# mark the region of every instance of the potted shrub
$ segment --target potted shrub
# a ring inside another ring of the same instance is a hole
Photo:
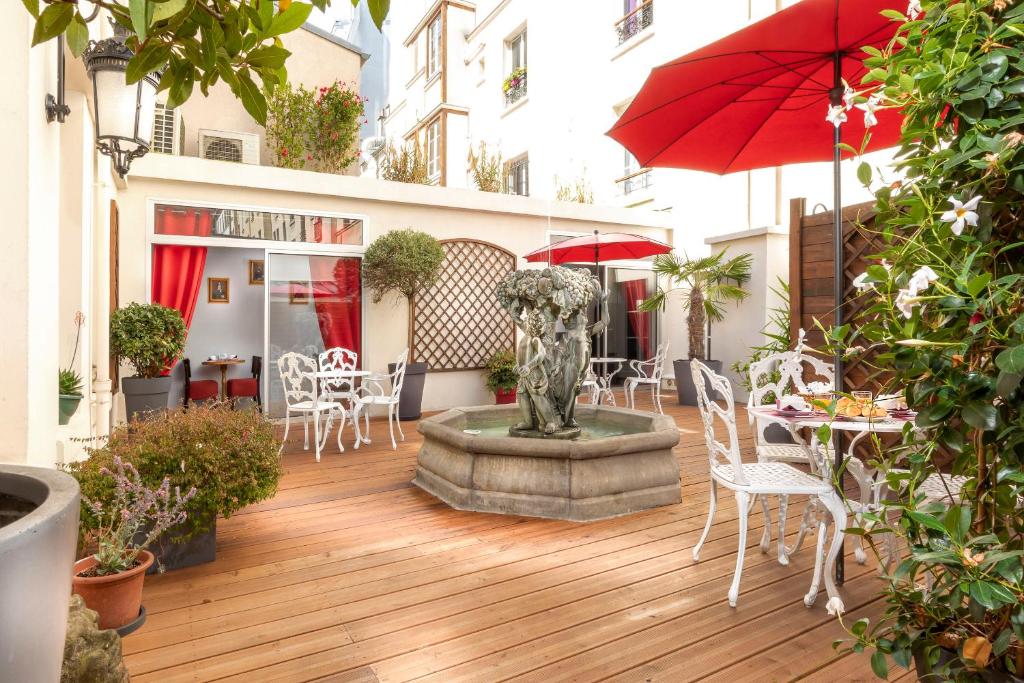
[[[129,419],[135,419],[149,412],[167,408],[171,379],[167,372],[170,366],[184,351],[186,328],[180,313],[175,309],[156,304],[131,303],[126,307],[117,310],[111,315],[110,328],[110,351],[120,360],[126,360],[135,368],[136,376],[122,378],[122,387]]]
[[[495,404],[515,404],[517,397],[517,386],[519,378],[515,355],[509,349],[498,352],[491,356],[486,365],[486,383],[488,387],[495,395]]]
[[[75,314],[76,336],[75,343],[71,361],[68,367],[59,370],[58,380],[59,412],[59,425],[67,425],[76,411],[83,397],[82,392],[83,381],[81,375],[73,369],[77,355],[80,338],[81,327],[84,322],[84,316],[80,311]]]
[[[147,420],[118,426],[101,448],[90,450],[88,459],[66,466],[81,484],[83,495],[108,507],[117,498],[113,482],[102,471],[112,468],[116,459],[134,466],[146,486],[158,486],[166,477],[172,486],[185,490],[196,488],[197,492],[188,507],[189,519],[184,525],[158,538],[151,548],[159,564],[170,570],[215,560],[216,522],[218,516],[226,517],[245,506],[267,499],[274,494],[282,471],[278,454],[279,445],[272,423],[258,411],[233,410],[223,405],[193,405],[188,410],[176,409],[156,414]],[[83,506],[82,525],[85,531],[97,531],[99,522],[88,507]]]
[[[864,314],[830,335],[848,355],[875,351],[877,360],[866,360],[891,376],[890,390],[904,390],[920,431],[907,434],[903,448],[883,450],[875,458],[887,474],[890,489],[901,492],[873,516],[876,528],[846,529],[873,538],[892,531],[903,553],[880,585],[886,609],[879,621],[862,619],[849,625],[855,652],[870,651],[872,669],[885,678],[890,660],[929,681],[1024,681],[1024,438],[1024,246],[1021,241],[1020,209],[1024,198],[1024,138],[1020,126],[1024,4],[996,0],[921,2],[913,20],[898,25],[892,47],[865,60],[871,79],[868,92],[854,93],[853,102],[873,101],[879,116],[901,116],[902,134],[894,183],[888,178],[875,183],[877,233],[885,242],[873,251],[870,266],[855,281],[865,299]],[[966,478],[955,501],[927,503],[917,490],[920,482],[941,471]],[[874,171],[863,162],[857,176],[871,188]]]
[[[721,373],[722,361],[706,359],[705,333],[709,321],[719,322],[724,319],[726,302],[740,303],[750,294],[742,287],[750,278],[752,259],[751,254],[743,254],[727,260],[724,252],[693,259],[672,253],[656,256],[653,266],[654,271],[669,281],[669,290],[662,289],[641,304],[640,310],[651,311],[665,308],[668,291],[679,290],[683,293],[682,305],[687,317],[689,359],[702,361],[717,373]],[[697,400],[688,359],[675,359],[673,363],[679,404],[696,406]]]
[[[427,364],[423,362],[416,362],[415,349],[412,344],[413,318],[412,305],[416,295],[436,282],[446,255],[438,240],[425,233],[409,229],[388,232],[373,241],[365,253],[362,265],[362,274],[365,285],[372,291],[374,303],[379,303],[389,292],[395,292],[405,298],[409,317],[409,333],[410,361],[407,366],[399,408],[399,420],[411,420],[420,418],[422,396]],[[395,366],[389,365],[389,371],[393,372]]]
[[[100,474],[110,479],[114,492],[112,499],[106,503],[83,496],[82,502],[95,523],[88,542],[95,545],[95,553],[76,562],[72,582],[73,592],[82,597],[87,607],[98,613],[98,624],[101,629],[120,628],[136,620],[140,614],[142,590],[146,571],[154,562],[153,555],[145,548],[168,529],[186,519],[186,504],[197,494],[194,487],[182,496],[177,486],[172,491],[169,478],[165,477],[157,489],[147,487],[133,466],[115,456],[112,470],[101,468]]]

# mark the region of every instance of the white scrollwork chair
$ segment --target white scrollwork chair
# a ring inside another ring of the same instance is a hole
[[[624,386],[628,408],[635,408],[635,389],[642,384],[651,386],[652,400],[659,414],[664,414],[661,403],[660,391],[664,369],[664,365],[669,345],[667,341],[659,345],[653,358],[646,360],[630,360],[629,366],[635,374],[625,379]]]
[[[398,430],[402,441],[405,439],[397,413],[409,352],[407,347],[397,359],[394,372],[384,376],[367,378],[359,388],[353,407],[353,419],[356,429],[356,437],[355,448],[358,449],[361,443],[370,443],[370,439],[362,434],[359,428],[360,415],[364,416],[367,435],[369,431],[369,413],[372,405],[386,406],[390,436],[393,449],[397,449],[394,433],[394,425],[398,423]],[[390,382],[390,390],[385,390],[382,383],[386,377]]]
[[[302,414],[304,429],[304,449],[309,450],[309,430],[308,419],[312,415],[314,424],[314,438],[316,461],[320,462],[320,453],[329,435],[334,415],[338,413],[341,418],[338,434],[338,449],[344,451],[341,441],[341,436],[346,414],[339,404],[324,400],[319,396],[317,382],[315,375],[318,369],[317,363],[313,358],[294,352],[286,352],[276,359],[286,403],[285,430],[281,447],[282,451],[288,437],[291,415]],[[321,440],[320,416],[326,416],[326,423]]]
[[[592,368],[589,364],[584,379],[581,384],[580,393],[586,392],[589,396],[591,404],[595,405],[599,402],[600,394],[600,389],[598,383],[597,377]]]
[[[348,371],[355,370],[358,360],[358,353],[343,347],[332,347],[319,354],[319,364],[321,371]],[[356,396],[354,377],[340,378],[325,378],[322,382],[322,397],[326,400],[339,403],[347,401],[350,407]]]
[[[732,389],[728,380],[712,371],[700,361],[691,361],[691,369],[698,398],[709,456],[711,492],[708,519],[702,534],[693,551],[693,559],[698,562],[700,550],[710,531],[717,506],[717,489],[719,485],[734,491],[739,519],[739,538],[735,573],[728,594],[729,605],[736,607],[747,539],[748,515],[752,496],[778,495],[806,495],[818,498],[830,513],[835,526],[835,532],[824,567],[825,584],[830,603],[842,611],[842,606],[831,571],[839,552],[846,521],[846,511],[843,502],[828,480],[804,472],[786,463],[761,461],[753,463],[743,463],[740,454]],[[822,573],[822,552],[817,553],[810,591],[805,595],[804,602],[808,607],[815,602]],[[720,420],[727,433],[727,444],[717,440],[715,432],[716,419]],[[724,407],[709,399],[708,388],[723,396]],[[826,532],[822,523],[819,539],[819,550]]]

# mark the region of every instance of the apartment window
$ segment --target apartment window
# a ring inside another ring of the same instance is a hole
[[[653,22],[653,0],[623,0],[623,17],[615,25],[616,34],[620,45],[649,27]]]
[[[509,70],[503,84],[506,107],[524,98],[527,93],[527,37],[525,29],[506,41],[508,57]]]
[[[427,171],[429,179],[437,179],[440,175],[440,160],[441,156],[440,151],[441,144],[440,137],[440,119],[438,118],[429,123],[426,129],[426,155]]]
[[[529,196],[529,169],[528,156],[525,155],[509,162],[506,168],[506,191],[510,194],[525,196]]]
[[[510,66],[513,71],[519,68],[525,68],[527,65],[527,35],[525,29],[508,41]]]
[[[624,163],[623,176],[616,181],[621,187],[622,194],[627,195],[637,191],[651,187],[653,183],[653,179],[650,168],[642,168],[636,159],[628,150],[624,150]]]
[[[441,15],[439,12],[429,23],[427,29],[427,42],[426,77],[430,78],[439,72],[441,65]]]

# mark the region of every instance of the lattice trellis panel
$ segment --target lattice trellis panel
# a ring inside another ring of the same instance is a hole
[[[514,348],[515,328],[510,317],[497,302],[495,292],[498,282],[516,268],[516,255],[497,246],[476,240],[448,240],[441,243],[446,255],[439,279],[433,287],[416,297],[414,302],[412,342],[416,361],[426,361],[431,371],[447,371],[481,369],[494,352]]]

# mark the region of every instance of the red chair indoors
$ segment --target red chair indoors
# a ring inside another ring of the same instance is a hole
[[[252,377],[231,379],[227,381],[227,395],[233,404],[236,399],[245,397],[253,399],[258,407],[262,407],[260,388],[260,383],[262,367],[262,358],[258,356],[254,356],[252,362]]]
[[[186,409],[191,401],[216,400],[219,394],[219,384],[214,380],[199,380],[193,381],[191,378],[191,366],[189,358],[184,358],[182,361],[185,373],[185,386],[184,405]]]

